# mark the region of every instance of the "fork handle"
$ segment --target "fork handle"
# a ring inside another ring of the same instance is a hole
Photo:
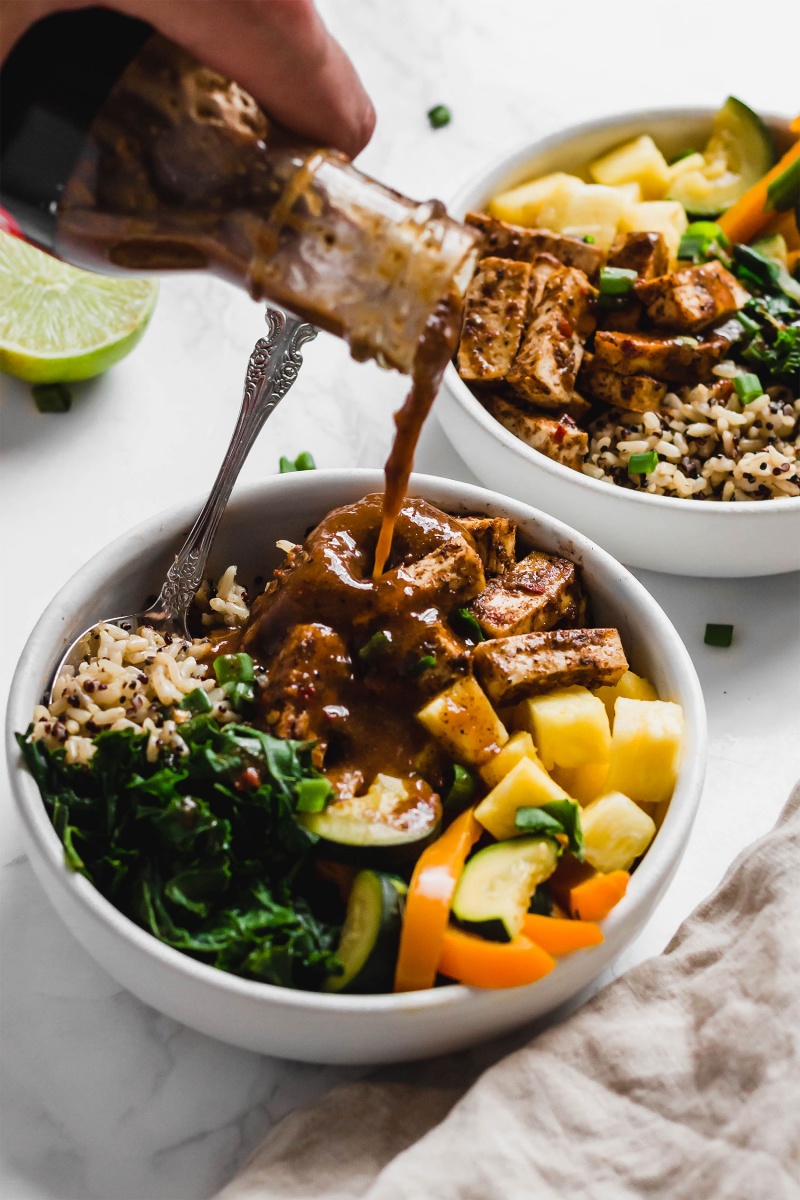
[[[317,336],[317,328],[269,307],[266,312],[268,335],[257,342],[249,360],[240,412],[225,456],[211,491],[187,538],[168,571],[160,593],[151,611],[155,615],[162,615],[165,622],[176,621],[185,626],[189,607],[202,581],[210,548],[233,487],[250,450],[265,422],[295,382],[302,362],[301,346]]]

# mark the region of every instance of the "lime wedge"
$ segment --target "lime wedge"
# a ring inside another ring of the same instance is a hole
[[[153,310],[158,292],[158,281],[147,278],[96,275],[65,264],[20,239],[0,230],[0,369],[33,383],[82,381],[100,374],[128,354],[142,336]]]

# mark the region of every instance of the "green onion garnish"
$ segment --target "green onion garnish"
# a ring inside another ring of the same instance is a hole
[[[628,473],[635,474],[648,475],[656,469],[659,460],[657,452],[654,450],[646,452],[632,454],[628,463]]]
[[[358,658],[362,663],[369,664],[373,662],[384,655],[392,642],[392,634],[388,631],[379,630],[371,636],[367,642],[358,650]]]
[[[600,270],[599,288],[600,294],[606,296],[614,296],[627,295],[632,289],[638,277],[636,271],[624,268],[604,267]]]
[[[483,632],[476,618],[471,614],[467,608],[459,608],[451,618],[451,622],[456,632],[466,639],[479,643],[485,640]]]
[[[429,122],[432,128],[440,128],[449,124],[452,118],[449,108],[443,105],[437,105],[430,109],[427,114]]]
[[[705,626],[704,643],[708,645],[727,648],[731,646],[734,626],[731,624],[714,624],[710,623]]]
[[[333,793],[333,789],[329,781],[325,778],[300,779],[296,784],[296,811],[301,812],[312,813],[324,810],[330,797]]]
[[[717,223],[710,221],[697,221],[688,225],[681,238],[677,256],[680,260],[691,261],[695,263],[704,261],[717,251],[728,248],[730,243],[725,233]]]
[[[670,166],[696,153],[695,149],[684,149],[668,161]]]
[[[223,686],[227,684],[246,683],[251,683],[255,680],[253,660],[250,655],[245,653],[218,656],[214,661],[214,670],[218,683]]]
[[[732,251],[735,271],[739,278],[753,282],[760,286],[772,287],[777,283],[780,277],[780,264],[762,254],[751,247],[741,244],[736,244]]]
[[[60,413],[69,411],[72,403],[72,397],[68,388],[61,383],[35,385],[32,389],[33,398],[39,413]]]
[[[421,674],[425,671],[436,666],[437,661],[435,655],[425,655],[418,659],[411,669],[411,674],[416,676]]]
[[[589,234],[584,236],[583,241],[587,244],[594,244],[596,239],[593,235]]]
[[[247,712],[255,702],[255,695],[254,682],[240,681],[225,684],[226,699],[234,710],[241,713]]]
[[[800,194],[800,158],[795,158],[767,187],[767,200],[764,206],[765,210],[776,211],[786,211],[797,205]]]
[[[279,467],[280,473],[290,473],[298,471],[311,470],[316,469],[315,461],[310,452],[304,451],[297,455],[296,460],[290,460],[285,456],[281,456],[279,462]]]
[[[745,373],[737,376],[733,379],[734,387],[738,397],[744,406],[764,394],[764,391],[758,376],[752,373]]]
[[[204,689],[198,687],[185,695],[180,703],[180,707],[185,710],[195,714],[212,711],[212,704],[207,693]]]
[[[444,810],[450,815],[455,815],[465,810],[474,798],[477,788],[477,779],[469,770],[458,764],[453,764],[453,782],[443,801]]]
[[[759,323],[751,318],[743,311],[738,310],[734,319],[742,328],[745,334],[751,337],[759,333],[761,329]]]

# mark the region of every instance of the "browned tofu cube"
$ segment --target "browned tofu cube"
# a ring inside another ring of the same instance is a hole
[[[482,259],[467,291],[460,345],[458,352],[458,370],[462,378],[471,381],[489,381],[502,379],[510,368],[519,345],[527,315],[528,289],[531,271],[531,264],[495,257]]]
[[[712,369],[724,356],[730,345],[726,338],[713,336],[709,341],[699,342],[695,339],[678,336],[672,337],[638,333],[598,331],[594,343],[594,354],[597,365],[622,374],[646,374],[661,380],[680,383],[695,383],[712,379]]]
[[[615,684],[629,667],[617,630],[606,628],[564,629],[508,637],[482,643],[472,650],[473,667],[481,685],[495,706],[507,705],[563,687],[579,685],[591,688]]]
[[[640,326],[643,309],[641,304],[634,297],[622,303],[598,309],[597,318],[597,328],[628,332],[637,330]]]
[[[653,411],[658,409],[667,393],[667,384],[646,375],[634,375],[622,374],[604,367],[598,360],[596,355],[587,354],[584,359],[579,380],[582,388],[596,400],[612,406],[638,412]]]
[[[581,337],[585,338],[593,332],[595,327],[594,302],[598,294],[596,290],[589,282],[584,272],[572,267],[562,267],[550,274],[545,283],[539,307],[540,313],[557,307]]]
[[[428,604],[435,606],[446,593],[454,607],[465,604],[485,588],[485,575],[481,559],[471,540],[464,535],[438,546],[432,551],[415,562],[398,566],[395,578],[377,582],[376,590],[379,607],[389,615],[400,610],[418,610]],[[406,585],[401,591],[397,583]]]
[[[552,274],[545,284],[542,300],[523,340],[513,365],[506,378],[515,391],[530,402],[546,409],[563,410],[569,405],[583,354],[583,338],[593,329],[592,300],[596,294],[583,273],[572,268],[564,267]]]
[[[669,268],[669,254],[664,237],[660,233],[646,232],[633,232],[619,236],[612,246],[608,256],[607,266],[634,270],[644,280],[666,274]]]
[[[561,263],[578,268],[591,277],[598,271],[605,259],[605,252],[597,246],[584,242],[580,239],[558,234],[547,229],[531,229],[510,224],[483,213],[466,213],[465,223],[479,230],[483,236],[485,254],[532,262],[538,254],[547,253],[556,257]]]
[[[529,286],[529,313],[533,314],[542,301],[546,285],[553,274],[561,268],[562,264],[551,254],[539,254],[533,261]]]
[[[557,623],[572,619],[581,606],[582,592],[574,563],[539,551],[533,551],[503,575],[491,581],[469,607],[486,635],[493,638],[550,629]]]
[[[546,414],[527,413],[500,397],[491,397],[487,403],[488,410],[506,429],[532,448],[572,469],[580,471],[588,448],[588,436],[568,414],[563,414],[557,419]]]
[[[460,519],[461,523],[472,536],[486,573],[493,576],[503,574],[516,563],[516,523],[509,518],[464,517]]]
[[[650,319],[657,327],[668,327],[679,332],[692,333],[734,313],[744,305],[749,298],[749,294],[732,274],[717,260],[702,265],[686,267],[678,271],[635,284],[636,295],[644,305]]]

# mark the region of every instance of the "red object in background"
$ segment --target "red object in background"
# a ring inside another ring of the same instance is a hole
[[[22,237],[24,236],[20,227],[11,214],[0,206],[0,231],[5,232],[17,237]]]

